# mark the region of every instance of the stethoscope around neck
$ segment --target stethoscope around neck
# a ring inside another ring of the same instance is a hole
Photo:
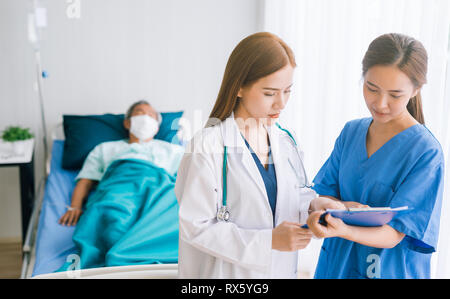
[[[219,209],[216,216],[217,220],[227,222],[230,220],[230,212],[227,206],[227,150],[227,146],[224,146],[224,153],[222,171],[222,205]],[[292,134],[288,130],[283,128],[276,122],[276,126],[287,134],[292,142],[295,149],[300,162],[303,174],[303,184],[298,185],[299,188],[311,188],[315,185],[309,182],[303,163],[303,161],[299,152],[297,144]],[[294,172],[297,176],[299,183],[301,179],[291,161],[289,159],[289,164],[290,164]]]

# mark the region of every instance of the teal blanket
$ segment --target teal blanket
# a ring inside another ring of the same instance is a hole
[[[135,159],[114,161],[109,167],[94,193],[88,199],[84,212],[80,218],[73,236],[73,240],[78,250],[76,261],[79,265],[73,265],[74,261],[68,261],[57,271],[63,271],[76,268],[80,269],[97,267],[162,263],[178,263],[178,206],[174,191],[175,177],[149,162]]]

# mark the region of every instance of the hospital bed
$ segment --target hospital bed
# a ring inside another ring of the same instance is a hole
[[[66,259],[77,250],[72,240],[75,227],[58,225],[58,220],[65,211],[68,204],[70,205],[71,194],[75,184],[74,180],[79,170],[67,170],[62,167],[62,163],[65,141],[61,123],[52,132],[53,143],[47,164],[47,178],[38,183],[34,207],[23,248],[23,258],[21,278],[177,278],[177,264],[164,264],[136,265],[96,268],[92,269],[76,269],[72,271],[52,273],[68,260]],[[182,145],[186,137],[181,118],[177,135]]]

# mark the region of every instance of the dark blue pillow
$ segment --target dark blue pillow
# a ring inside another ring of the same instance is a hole
[[[128,138],[128,132],[123,126],[124,114],[106,114],[102,115],[63,115],[63,123],[65,138],[62,166],[65,169],[81,169],[85,159],[91,150],[97,145],[103,142],[119,140]],[[179,144],[179,141],[176,135],[179,129],[179,120],[183,114],[183,110],[178,112],[169,112],[161,113],[162,117],[162,122],[155,138],[169,142]]]
[[[162,121],[160,125],[159,130],[155,137],[155,139],[163,140],[172,143],[176,144],[180,144],[177,135],[179,129],[180,129],[179,125],[179,121],[182,116],[184,111],[180,111],[178,112],[161,112],[162,117]]]

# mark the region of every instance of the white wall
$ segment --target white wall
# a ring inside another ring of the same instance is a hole
[[[7,125],[20,125],[34,129],[35,125],[39,120],[39,116],[36,112],[37,107],[34,102],[36,98],[32,85],[34,73],[33,64],[33,52],[27,41],[27,33],[26,28],[28,6],[26,1],[0,0],[0,131],[4,130]],[[0,169],[0,239],[21,237],[20,202],[19,172],[17,167],[1,168]]]
[[[84,114],[123,113],[132,102],[145,97],[161,111],[186,110],[185,116],[192,122],[196,114],[206,119],[215,100],[228,57],[235,45],[248,34],[259,31],[260,25],[260,4],[258,0],[80,0],[80,18],[68,18],[67,9],[70,4],[66,1],[42,0],[43,6],[47,8],[48,27],[42,31],[41,51],[43,67],[50,75],[44,82],[45,109],[48,131],[62,120],[62,114]],[[36,164],[36,181],[43,171],[40,118],[37,94],[34,89],[35,75],[33,50],[27,39],[27,14],[30,8],[29,0],[0,0],[0,131],[12,123],[30,127],[37,135],[39,145]],[[0,238],[20,236],[20,216],[18,171],[12,168],[0,168]],[[192,130],[199,129],[199,123]]]

